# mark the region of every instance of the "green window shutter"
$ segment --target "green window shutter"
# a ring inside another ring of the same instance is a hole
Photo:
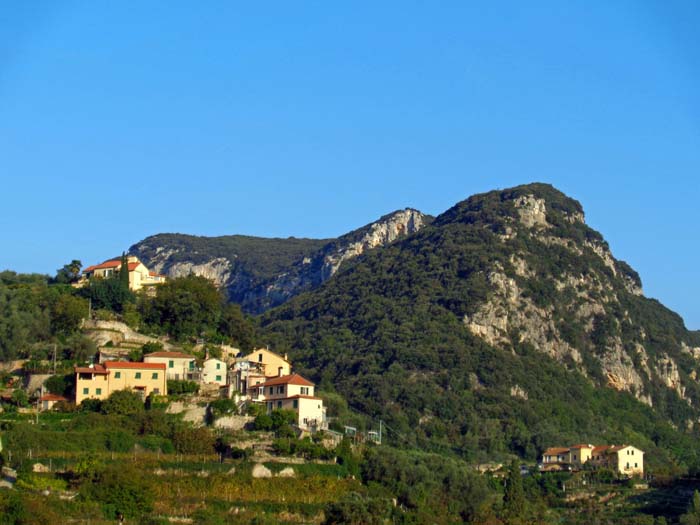
[[[298,408],[298,400],[294,399],[296,400],[293,400],[293,408],[296,409]]]
[[[96,391],[96,395],[100,395],[102,394],[102,390],[101,388],[97,388]]]
[[[89,393],[89,388],[83,388],[83,393],[84,395],[88,395]]]
[[[136,372],[135,375],[135,379],[141,379],[141,372]]]
[[[221,375],[217,375],[216,377],[216,381],[221,381],[221,377],[222,377]]]
[[[174,360],[169,360],[169,368],[174,368]]]
[[[119,379],[121,376],[121,372],[117,371],[116,373],[115,371],[115,379]]]
[[[152,375],[152,379],[158,379],[158,373],[156,372],[155,371]]]

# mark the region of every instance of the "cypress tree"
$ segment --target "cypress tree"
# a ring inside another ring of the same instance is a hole
[[[129,291],[129,281],[128,260],[126,255],[123,251],[121,259],[121,265],[120,269],[119,278],[121,286],[125,291]]]
[[[513,460],[509,468],[505,489],[503,504],[506,523],[513,524],[520,523],[524,517],[526,504],[521,474],[517,460]]]

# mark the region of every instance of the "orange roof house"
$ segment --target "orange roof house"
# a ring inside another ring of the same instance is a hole
[[[297,373],[272,378],[254,387],[253,400],[265,403],[268,414],[274,410],[290,410],[297,413],[297,425],[300,429],[313,431],[327,428],[326,411],[322,399],[314,395],[315,384]]]
[[[133,291],[137,291],[147,287],[164,283],[166,281],[166,277],[149,270],[136,256],[127,256],[127,270],[129,273],[129,288]],[[78,287],[84,286],[92,279],[102,279],[116,276],[121,269],[122,263],[121,259],[112,259],[96,265],[89,266],[83,270],[81,279],[74,285]]]

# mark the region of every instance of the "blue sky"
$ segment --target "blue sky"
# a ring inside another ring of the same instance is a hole
[[[334,237],[396,209],[410,206],[435,215],[474,193],[535,181],[549,182],[583,203],[589,224],[603,233],[615,254],[640,271],[646,292],[681,314],[690,328],[700,329],[698,247],[700,181],[700,5],[696,2],[585,1],[553,2],[404,2],[389,2],[3,2],[0,8],[0,268],[51,273],[74,257],[89,265],[118,253],[148,235],[169,231],[214,236],[234,233],[265,236]]]

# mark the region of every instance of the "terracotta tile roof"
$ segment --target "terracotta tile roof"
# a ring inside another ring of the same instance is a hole
[[[305,386],[314,386],[314,383],[313,383],[299,375],[297,373],[285,376],[281,376],[269,379],[265,383],[256,386],[272,386],[285,384],[289,384]]]
[[[577,449],[588,448],[592,449],[594,448],[593,445],[587,444],[577,444],[579,445],[574,445],[568,448],[573,449]]]
[[[165,370],[166,366],[164,363],[149,363],[137,362],[115,361],[108,361],[104,363],[104,364],[107,369],[144,369],[161,370]]]
[[[193,355],[186,354],[181,352],[157,351],[158,352],[153,352],[145,355],[143,359],[153,357],[159,358],[180,359],[196,359]]]
[[[65,397],[58,395],[50,393],[48,393],[42,396],[41,396],[39,400],[42,401],[69,401]]]
[[[94,367],[75,367],[74,369],[76,373],[85,373],[96,374],[107,375],[109,372],[105,368],[105,367],[99,364],[95,364]]]
[[[107,261],[97,265],[93,265],[88,267],[83,270],[83,273],[88,273],[100,269],[121,268],[121,261],[122,260],[118,259]],[[142,263],[138,262],[131,262],[127,264],[128,271],[133,271]]]
[[[116,268],[121,266],[121,260],[118,259],[114,260],[107,261],[97,265],[93,265],[83,270],[83,273],[87,273],[95,270],[100,269]]]
[[[613,453],[624,449],[628,447],[628,445],[621,445],[617,446],[611,446],[608,451],[609,453]]]
[[[546,449],[543,454],[544,455],[557,455],[564,454],[568,453],[570,449],[565,447],[552,447],[547,449]]]
[[[593,450],[593,454],[607,453],[608,449],[613,448],[609,445],[602,445],[598,446],[595,446]]]

